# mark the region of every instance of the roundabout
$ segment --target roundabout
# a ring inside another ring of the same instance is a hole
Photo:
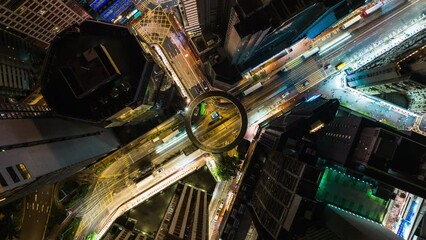
[[[191,102],[186,111],[184,122],[187,135],[194,145],[203,150],[213,153],[220,153],[228,151],[236,147],[244,137],[248,125],[247,116],[244,106],[240,103],[238,99],[228,93],[220,91],[211,91],[198,96]]]

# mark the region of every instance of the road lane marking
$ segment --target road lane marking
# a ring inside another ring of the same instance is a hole
[[[404,8],[397,12],[391,15],[386,17],[379,22],[374,26],[361,33],[360,35],[356,36],[349,42],[346,44],[348,45],[353,42],[356,41],[362,37],[366,34],[380,26],[392,18],[399,14],[403,11],[410,7],[414,4],[418,2],[420,0],[416,0],[416,1],[404,7]],[[336,49],[336,50],[331,52],[327,55],[324,56],[324,58],[327,58],[332,55],[339,50],[342,50],[340,49]]]

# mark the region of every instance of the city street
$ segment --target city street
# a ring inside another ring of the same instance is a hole
[[[20,233],[20,239],[35,240],[44,239],[44,237],[49,218],[50,211],[53,197],[53,184],[36,191],[25,198],[25,212],[24,219]]]
[[[364,30],[359,29],[353,33],[347,42],[338,46],[327,54],[310,58],[306,61],[293,60],[294,67],[287,72],[283,72],[271,70],[274,74],[262,80],[262,88],[246,96],[241,96],[241,101],[247,111],[249,122],[249,127],[255,126],[259,123],[280,112],[284,111],[303,98],[302,92],[308,96],[319,92],[328,98],[338,98],[343,105],[377,120],[404,130],[412,130],[419,122],[416,115],[381,101],[361,95],[356,92],[342,87],[342,81],[343,73],[338,73],[334,70],[326,71],[322,68],[326,64],[336,64],[341,61],[348,61],[349,66],[358,62],[357,58],[353,57],[376,39],[383,38],[392,32],[393,24],[400,24],[401,17],[409,20],[411,16],[415,17],[426,8],[426,2],[409,1],[396,11],[382,17],[385,21],[377,21],[366,25]],[[153,134],[148,134],[139,139],[141,149],[135,148],[125,154],[105,171],[111,179],[107,184],[101,184],[101,179],[95,189],[87,198],[89,204],[77,210],[77,215],[83,217],[76,236],[81,239],[94,230],[102,235],[114,220],[128,209],[158,192],[205,164],[203,157],[204,152],[199,150],[188,156],[180,154],[174,157],[174,153],[179,153],[189,141],[185,134],[178,135],[168,141],[158,145],[152,145]],[[186,87],[190,87],[203,77],[197,76],[202,73],[193,69],[188,61],[195,61],[195,59],[187,60],[183,52],[178,53],[174,47],[167,43],[170,56],[181,56],[171,62],[175,70],[182,69],[180,78]],[[163,171],[148,176],[135,186],[129,180],[134,171],[127,171],[142,161],[153,161],[158,164],[167,159],[162,167]],[[205,141],[211,143],[229,141],[229,133],[238,129],[238,121],[229,114],[229,120],[216,128]],[[248,86],[244,85],[231,93],[238,94]],[[160,125],[157,129],[165,130],[171,128]],[[371,60],[378,56],[373,51]],[[362,58],[361,63],[365,65],[368,61]]]

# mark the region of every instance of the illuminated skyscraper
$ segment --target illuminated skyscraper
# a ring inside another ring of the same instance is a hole
[[[151,117],[159,111],[161,106],[157,103],[160,89],[163,83],[161,79],[154,78],[154,62],[145,56],[136,39],[124,26],[89,20],[81,24],[76,28],[70,28],[61,33],[60,37],[53,41],[47,55],[46,64],[42,73],[42,91],[44,98],[51,108],[57,113],[68,117],[81,119],[109,127],[124,125],[135,119],[143,121],[147,116]]]
[[[37,80],[37,74],[40,70],[39,67],[42,62],[42,53],[38,58],[35,47],[30,44],[21,37],[6,30],[0,29],[0,96],[6,98],[11,97],[15,97],[17,98],[25,96],[30,91]]]
[[[284,0],[247,0],[245,1],[239,1],[233,8],[230,14],[227,32],[224,43],[225,49],[233,64],[238,66],[241,72],[256,66],[276,54],[282,53],[285,49],[304,37],[313,38],[355,9],[366,3],[362,0],[346,1],[308,0],[304,1]]]
[[[102,21],[120,24],[124,24],[134,17],[140,16],[141,13],[136,9],[132,1],[133,0],[88,0],[90,1],[83,0],[79,0],[80,5],[84,7],[93,17]]]
[[[45,185],[51,184],[74,174],[119,147],[120,144],[111,130],[92,126],[87,124],[53,117],[49,109],[41,106],[28,106],[12,104],[0,104],[0,111],[0,158],[0,204],[4,204],[17,199]]]
[[[80,23],[91,17],[76,4],[71,0],[64,1],[58,0],[40,0],[36,1],[26,0],[7,0],[0,3],[0,24],[7,28],[10,28],[27,36],[37,41],[42,46],[46,47],[55,36],[57,33],[71,25]]]
[[[359,146],[365,150],[373,149],[370,159],[378,160],[392,166],[392,161],[387,161],[382,157],[398,156],[397,144],[403,145],[404,140],[393,136],[385,136],[390,132],[382,130],[365,128],[357,117],[339,118],[333,121],[338,105],[335,100],[314,99],[300,104],[282,116],[269,123],[261,131],[259,139],[251,158],[242,182],[234,204],[226,221],[219,229],[224,229],[220,236],[224,239],[241,239],[237,236],[249,236],[255,229],[260,239],[335,240],[341,239],[362,240],[390,239],[395,240],[410,239],[423,217],[424,182],[416,181],[410,178],[410,183],[402,177],[398,180],[383,171],[376,171],[372,174],[368,170],[368,164],[361,168],[345,165],[356,155],[364,157],[368,154],[359,154],[353,146]],[[413,153],[405,151],[408,158],[421,159],[421,153],[426,151],[421,144],[411,145]],[[249,217],[252,224],[241,224]],[[409,189],[414,189],[418,193],[412,193]],[[244,210],[243,205],[248,206],[248,211]],[[406,165],[414,165],[409,160]],[[346,115],[340,111],[338,115]],[[362,132],[360,137],[356,132]]]
[[[207,234],[208,230],[207,217],[208,211],[208,197],[206,191],[187,184],[183,185],[180,184],[177,189],[175,194],[172,198],[155,237],[155,240],[181,240],[185,239],[198,240],[207,240],[208,238]]]

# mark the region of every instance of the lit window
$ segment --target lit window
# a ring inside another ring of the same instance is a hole
[[[31,176],[23,163],[16,165],[17,168],[19,172],[24,179],[30,179],[31,177]]]
[[[38,12],[42,17],[46,12],[46,10],[42,9]]]
[[[57,26],[56,26],[52,28],[52,32],[57,33],[59,32],[60,28]]]

